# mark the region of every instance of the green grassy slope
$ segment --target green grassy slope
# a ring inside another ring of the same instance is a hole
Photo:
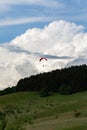
[[[87,92],[79,93],[71,95],[62,95],[54,94],[47,97],[40,97],[38,93],[36,92],[19,92],[21,93],[16,93],[8,95],[2,96],[0,98],[0,130],[87,130]]]

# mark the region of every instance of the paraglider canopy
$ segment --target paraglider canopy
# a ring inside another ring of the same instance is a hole
[[[39,61],[46,60],[47,62],[47,58],[43,57],[42,56],[39,60]]]

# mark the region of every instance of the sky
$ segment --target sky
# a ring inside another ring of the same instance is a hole
[[[35,74],[43,72],[47,72],[53,70],[64,67],[75,65],[87,64],[87,0],[1,0],[0,3],[0,73],[2,74],[0,80],[0,89],[2,89],[12,85],[16,84],[19,79]],[[39,60],[42,56],[48,58],[48,62],[47,62],[45,67],[44,68],[39,64]]]
[[[84,26],[84,31],[87,31],[87,0],[13,0],[4,0],[0,1],[0,44],[6,43],[11,41],[13,39],[22,34],[27,30],[30,28],[31,29],[35,27],[40,28],[44,28],[44,26],[46,26],[51,22],[61,20],[65,20],[70,22],[74,22],[75,24]]]

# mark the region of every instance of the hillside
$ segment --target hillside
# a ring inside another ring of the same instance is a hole
[[[81,65],[79,66],[72,66],[67,68],[59,69],[61,70],[56,70],[51,72],[38,74],[39,75],[33,75],[29,77],[23,78],[25,79],[20,79],[17,84],[17,85],[10,88],[10,87],[7,88],[1,91],[0,90],[0,95],[3,95],[16,92],[25,91],[35,91],[40,93],[40,96],[48,96],[50,94],[55,92],[61,94],[70,94],[78,92],[81,92],[87,90],[87,65]]]
[[[57,92],[63,94],[70,94],[81,91],[87,90],[87,65],[82,65],[78,66],[72,66],[67,68],[59,69],[61,70],[56,70],[51,72],[39,74],[38,75],[34,75],[30,77],[25,78],[20,80],[19,81],[16,86],[16,91],[41,91],[43,89],[49,93],[50,92]]]
[[[17,93],[16,93],[0,97],[0,130],[42,130],[87,130],[87,92],[82,92],[71,95],[60,95],[55,93],[47,97],[43,98],[39,96],[37,92],[19,92]]]

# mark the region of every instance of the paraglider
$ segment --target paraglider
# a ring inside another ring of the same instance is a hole
[[[44,67],[45,63],[47,60],[47,59],[48,58],[42,57],[38,60],[42,63],[43,68]]]

